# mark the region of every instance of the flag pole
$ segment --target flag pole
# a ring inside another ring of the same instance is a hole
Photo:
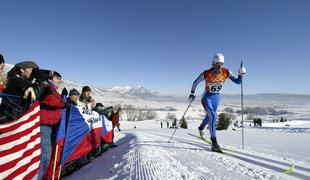
[[[58,180],[60,179],[61,172],[62,170],[62,166],[60,165],[59,173],[58,176]]]
[[[243,116],[244,114],[243,109],[244,111],[243,106],[243,74],[241,74],[241,109],[242,125],[242,149],[244,149],[244,118]],[[242,68],[243,64],[241,60],[240,68]]]
[[[56,171],[56,165],[58,150],[58,144],[56,144],[56,149],[55,153],[54,164],[53,171],[52,180],[54,180]]]

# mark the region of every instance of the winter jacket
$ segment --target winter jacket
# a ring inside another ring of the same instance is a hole
[[[39,86],[35,84],[34,84],[28,80],[25,76],[20,76],[16,75],[18,76],[9,77],[8,80],[5,90],[2,92],[5,93],[17,96],[23,97],[27,89],[31,87],[35,89],[34,90],[36,97],[39,97],[40,95],[41,90]]]
[[[113,126],[119,126],[119,124],[120,118],[118,113],[116,113],[112,112],[111,118]]]
[[[0,107],[0,112],[3,116],[7,116],[2,120],[5,121],[10,121],[15,119],[22,115],[28,108],[30,104],[29,100],[23,98],[27,89],[29,88],[33,88],[33,90],[34,94],[31,94],[35,97],[35,101],[40,95],[42,90],[40,86],[32,83],[29,80],[29,79],[24,76],[21,76],[18,75],[14,76],[8,77],[8,79],[6,87],[3,92],[4,94],[8,94],[12,96],[4,96],[2,99]]]
[[[46,86],[45,84],[45,94],[40,102],[41,104],[41,125],[57,125],[61,117],[61,112],[62,108],[66,106],[66,104],[61,96],[51,84],[47,84]]]
[[[78,102],[78,106],[84,108],[88,109],[92,109],[94,108],[96,103],[95,101],[91,96],[89,97],[88,98],[83,95],[82,94],[79,98]]]
[[[97,112],[98,114],[107,116],[108,112],[112,112],[113,110],[114,109],[110,107],[106,108],[103,108],[105,109],[101,108],[95,107],[93,110]]]

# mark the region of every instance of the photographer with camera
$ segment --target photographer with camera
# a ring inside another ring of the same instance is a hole
[[[79,98],[78,105],[79,106],[86,109],[91,110],[95,107],[96,103],[96,101],[90,96],[91,92],[91,90],[88,86],[84,86],[82,89],[82,93]]]
[[[6,87],[3,92],[3,96],[0,108],[1,115],[0,119],[0,123],[7,122],[16,119],[24,113],[29,107],[32,101],[36,100],[41,96],[42,91],[41,87],[31,82],[33,79],[33,71],[38,69],[38,65],[32,61],[24,61],[16,64],[8,73],[7,82]]]

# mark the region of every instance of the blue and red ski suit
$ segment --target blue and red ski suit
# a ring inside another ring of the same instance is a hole
[[[202,100],[202,104],[206,112],[206,116],[198,129],[203,130],[207,124],[209,125],[210,135],[212,137],[216,137],[216,130],[217,110],[220,100],[220,93],[223,85],[226,79],[228,78],[230,79],[237,84],[241,84],[241,76],[236,77],[229,69],[225,68],[221,68],[220,70],[216,70],[216,69],[212,67],[211,69],[207,70],[200,74],[196,80],[194,82],[192,86],[191,93],[194,94],[197,86],[200,82],[205,81],[205,92],[203,93]]]

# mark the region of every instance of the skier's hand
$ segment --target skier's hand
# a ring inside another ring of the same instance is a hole
[[[194,101],[194,100],[196,96],[192,93],[191,93],[188,99],[189,99],[190,102]]]
[[[244,66],[241,66],[238,71],[238,74],[241,76],[245,74],[246,74],[246,70]]]

